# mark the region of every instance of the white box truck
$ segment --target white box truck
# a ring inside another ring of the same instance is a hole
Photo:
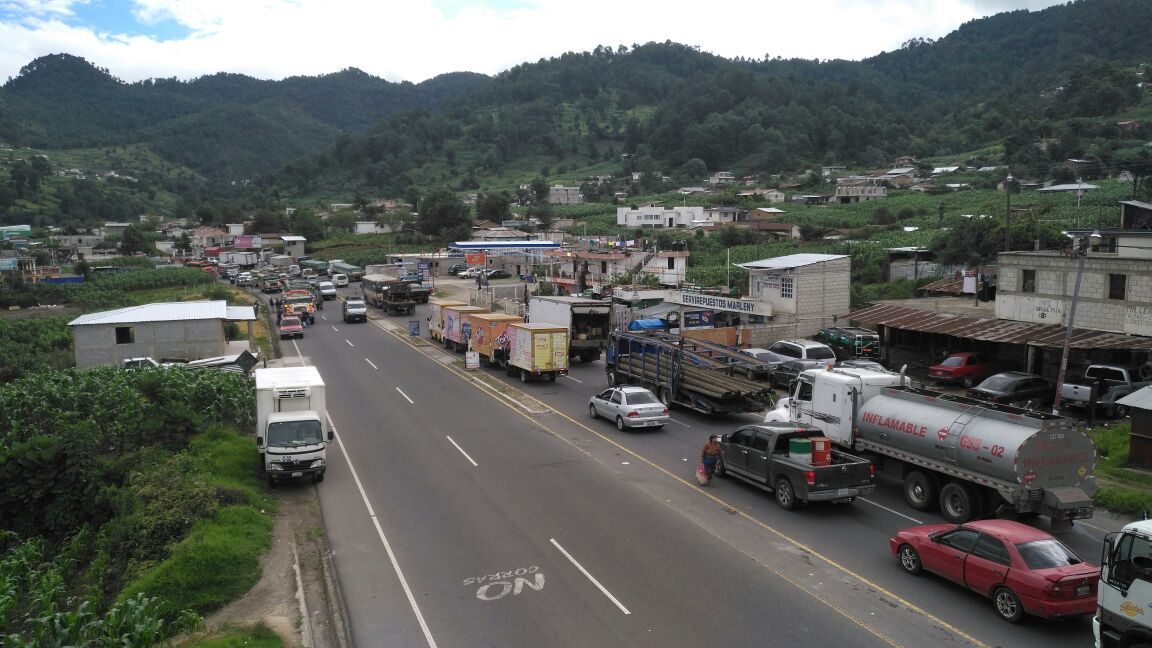
[[[568,328],[570,332],[570,357],[580,357],[582,362],[591,362],[597,360],[606,347],[611,327],[611,302],[575,296],[534,296],[530,298],[527,321],[538,323],[548,323]]]
[[[257,413],[256,440],[269,486],[274,488],[280,480],[309,477],[315,482],[323,481],[326,468],[326,447],[335,438],[327,420],[325,405],[325,385],[316,366],[261,368],[255,370]]]

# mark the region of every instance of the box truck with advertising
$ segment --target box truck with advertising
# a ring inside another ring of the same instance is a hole
[[[543,323],[511,323],[507,328],[501,346],[502,351],[507,357],[505,368],[509,376],[519,376],[522,382],[541,380],[555,381],[557,377],[568,373],[569,353],[569,333],[566,327]]]
[[[506,335],[507,328],[510,324],[523,322],[523,317],[504,313],[468,313],[466,317],[470,326],[469,343],[469,349],[478,353],[480,366],[502,365],[505,360],[499,340]]]
[[[470,333],[467,318],[469,314],[490,312],[486,308],[475,306],[463,305],[461,306],[442,306],[441,313],[443,319],[442,338],[444,346],[458,352],[464,351],[467,346]]]

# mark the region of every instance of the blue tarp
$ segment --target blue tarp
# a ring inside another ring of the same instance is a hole
[[[637,319],[628,324],[628,331],[665,330],[667,326],[667,321],[663,319]]]

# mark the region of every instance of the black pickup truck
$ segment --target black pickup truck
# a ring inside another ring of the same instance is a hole
[[[824,434],[817,428],[791,423],[768,423],[742,427],[734,432],[720,437],[721,454],[714,473],[720,476],[735,476],[754,484],[773,491],[778,504],[788,511],[803,503],[818,501],[851,502],[858,496],[869,494],[875,490],[875,475],[871,461],[836,450],[830,452],[830,463],[818,465],[790,458],[789,449],[790,439],[820,437]]]

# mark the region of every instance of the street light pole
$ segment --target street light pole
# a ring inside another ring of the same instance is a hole
[[[1065,380],[1075,317],[1086,257],[1091,245],[1098,245],[1102,237],[1098,231],[1088,236],[1082,236],[1075,241],[1072,249],[1077,258],[1077,268],[1072,299],[1066,324],[1066,332],[1056,385],[1052,414],[1059,415],[1061,403],[1061,391]]]
[[[1012,184],[1014,179],[1009,168],[1009,170],[1005,180],[1006,202],[1005,237],[1005,252],[1009,252],[1011,247],[1010,232],[1011,208],[1011,198]]]

